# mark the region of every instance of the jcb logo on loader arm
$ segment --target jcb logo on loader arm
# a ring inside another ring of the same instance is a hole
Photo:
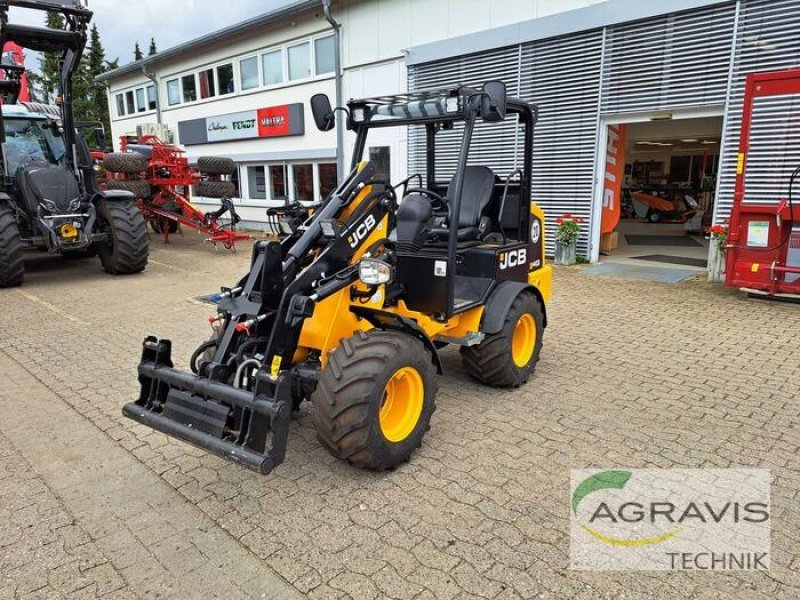
[[[351,248],[355,249],[372,230],[376,224],[376,220],[374,216],[370,214],[357,226],[352,234],[348,236],[347,240]]]
[[[527,251],[524,247],[520,249],[505,252],[500,255],[500,261],[499,266],[500,270],[504,270],[513,267],[525,264],[527,260]]]

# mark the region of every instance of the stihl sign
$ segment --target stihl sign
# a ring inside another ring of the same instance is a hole
[[[256,138],[280,137],[304,134],[304,108],[302,103],[295,103],[209,117],[178,122],[180,142],[185,145],[191,145]]]

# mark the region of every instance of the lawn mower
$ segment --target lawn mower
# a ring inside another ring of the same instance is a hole
[[[143,135],[131,141],[125,136],[121,137],[120,152],[104,154],[102,165],[108,178],[105,182],[106,189],[129,191],[135,195],[142,213],[154,232],[163,234],[165,243],[169,242],[169,235],[179,231],[182,225],[208,235],[207,241],[215,245],[221,243],[226,249],[234,249],[237,241],[252,240],[251,235],[236,231],[236,226],[240,220],[231,199],[236,193],[235,184],[221,178],[230,175],[235,171],[235,164],[230,158],[214,157],[199,157],[196,169],[190,166],[184,151],[173,145],[165,143],[154,135]],[[221,206],[217,211],[206,213],[194,206],[187,197],[188,190],[193,187],[198,196],[220,199]]]
[[[39,248],[68,257],[79,257],[97,254],[105,270],[113,274],[128,274],[142,271],[148,262],[149,244],[145,223],[131,193],[118,190],[99,191],[87,142],[78,132],[73,112],[72,77],[79,64],[87,40],[86,30],[92,13],[76,1],[0,0],[0,48],[11,42],[32,50],[59,54],[60,71],[56,106],[19,101],[24,66],[4,63],[0,67],[4,73],[0,86],[3,102],[0,120],[0,287],[20,285],[24,278],[24,249]],[[63,17],[64,29],[43,28],[9,23],[9,10],[11,6],[58,13]],[[97,143],[101,148],[106,143],[99,129]]]
[[[469,374],[484,384],[503,387],[521,386],[531,377],[541,352],[552,273],[544,255],[544,215],[531,199],[532,146],[536,109],[523,100],[507,98],[505,84],[495,80],[478,89],[459,87],[355,100],[333,110],[324,93],[311,98],[311,110],[318,128],[331,131],[339,113],[347,113],[347,127],[356,134],[350,174],[307,220],[285,219],[283,239],[255,242],[250,271],[230,288],[222,288],[212,337],[198,346],[190,360],[191,373],[174,368],[169,340],[146,337],[138,370],[140,397],[124,406],[123,413],[138,422],[266,474],[284,460],[291,412],[305,400],[312,402],[312,420],[321,444],[333,455],[359,468],[389,470],[408,460],[421,443],[435,408],[436,373],[443,373],[439,350],[446,345],[458,346]],[[395,184],[379,179],[375,163],[362,159],[372,129],[422,127],[426,136],[426,170]],[[470,143],[478,122],[505,132],[510,148],[520,141],[521,166],[501,176],[477,162]],[[450,148],[455,139],[460,148],[457,161],[447,161],[452,177],[437,178],[437,140]],[[516,128],[500,124],[508,118]]]
[[[633,209],[635,216],[647,220],[652,223],[666,222],[671,223],[684,223],[693,217],[699,210],[699,203],[692,197],[679,191],[678,199],[671,199],[638,191],[629,192]]]

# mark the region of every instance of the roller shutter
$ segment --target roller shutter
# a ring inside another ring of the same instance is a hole
[[[779,70],[800,66],[800,0],[750,0],[741,4],[728,106],[723,137],[723,149],[716,206],[715,221],[720,222],[729,216],[733,201],[746,73]],[[794,168],[800,165],[800,99],[796,95],[758,98],[754,105],[751,145],[746,174],[746,202],[776,202],[787,195],[789,175]]]
[[[606,52],[604,67],[602,110],[604,114],[632,112],[649,112],[690,107],[694,108],[712,105],[723,106],[725,101],[730,58],[731,43],[735,17],[735,3],[728,3],[713,7],[661,16],[644,20],[611,26],[607,29]]]

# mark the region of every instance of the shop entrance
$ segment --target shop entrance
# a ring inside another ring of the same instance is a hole
[[[600,243],[600,261],[625,264],[638,267],[675,268],[700,271],[705,269],[708,252],[708,242],[705,238],[705,228],[711,224],[719,165],[722,117],[658,120],[608,125]]]

